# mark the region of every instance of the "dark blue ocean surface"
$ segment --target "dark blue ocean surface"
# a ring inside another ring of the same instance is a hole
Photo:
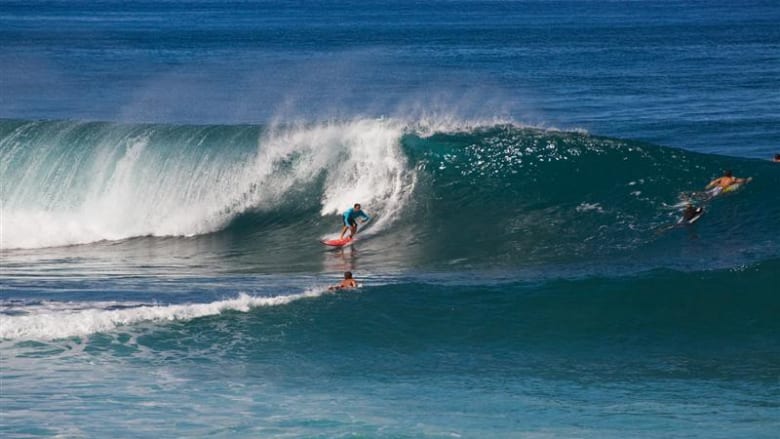
[[[262,123],[278,118],[320,119],[417,113],[487,118],[507,117],[520,122],[568,129],[581,127],[591,132],[708,152],[764,158],[780,149],[780,26],[780,5],[773,1],[571,1],[293,2],[261,1],[239,2],[4,1],[0,7],[0,103],[0,117],[204,123]]]
[[[767,160],[780,149],[780,4],[773,2],[616,1],[250,2],[7,1],[0,3],[0,431],[2,437],[631,437],[774,438],[780,430],[780,165]],[[341,231],[340,213],[359,201],[373,218],[347,248],[331,250],[317,242]],[[717,195],[704,187],[727,169],[751,181]],[[358,290],[328,291],[347,269],[363,284]],[[687,202],[705,210],[692,226],[679,222]]]

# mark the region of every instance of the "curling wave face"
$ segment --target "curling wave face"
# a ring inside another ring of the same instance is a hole
[[[779,255],[775,235],[780,216],[777,188],[780,177],[771,163],[695,153],[637,142],[505,124],[449,123],[445,126],[395,120],[358,119],[346,121],[278,126],[221,126],[121,125],[112,123],[0,121],[0,172],[4,181],[2,249],[28,249],[126,240],[146,236],[161,247],[170,242],[208,242],[230,237],[231,255],[253,255],[254,269],[266,263],[254,249],[271,249],[285,261],[306,261],[314,251],[311,242],[338,229],[338,213],[358,201],[377,219],[366,231],[363,261],[385,266],[520,265],[556,262],[590,262],[620,258],[646,264],[709,266],[688,257],[692,239],[680,247],[679,230],[665,231],[680,215],[673,207],[684,193],[698,191],[724,168],[755,179],[744,191],[707,202],[707,216],[697,225],[695,242],[717,262],[743,256],[746,262]]]

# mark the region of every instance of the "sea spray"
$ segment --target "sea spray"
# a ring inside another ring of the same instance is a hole
[[[414,187],[414,175],[408,168],[399,143],[404,128],[396,123],[374,120],[357,120],[345,122],[275,128],[264,131],[259,127],[182,127],[176,126],[19,122],[5,122],[0,140],[0,170],[6,183],[2,193],[4,209],[2,244],[4,248],[32,248],[77,244],[142,236],[192,236],[218,231],[243,212],[275,210],[293,194],[308,190],[321,194],[317,200],[323,215],[337,213],[358,201],[369,206],[378,219],[373,228],[374,232],[392,222]]]

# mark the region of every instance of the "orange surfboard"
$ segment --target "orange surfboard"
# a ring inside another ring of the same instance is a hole
[[[331,239],[321,240],[321,243],[328,246],[338,247],[342,247],[352,242],[354,240],[350,237],[345,237],[347,238],[335,239]]]

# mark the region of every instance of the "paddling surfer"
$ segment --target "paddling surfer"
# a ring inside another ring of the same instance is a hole
[[[688,203],[683,211],[682,216],[682,222],[690,224],[695,218],[703,213],[703,208],[699,207],[695,207],[692,203]]]
[[[354,279],[351,271],[346,271],[344,274],[344,278],[340,284],[331,286],[327,289],[331,291],[343,289],[349,289],[358,287],[358,282]]]
[[[742,178],[738,178],[733,176],[732,171],[726,169],[722,177],[717,178],[711,181],[705,188],[712,196],[717,195],[733,185],[746,183],[749,179]]]

